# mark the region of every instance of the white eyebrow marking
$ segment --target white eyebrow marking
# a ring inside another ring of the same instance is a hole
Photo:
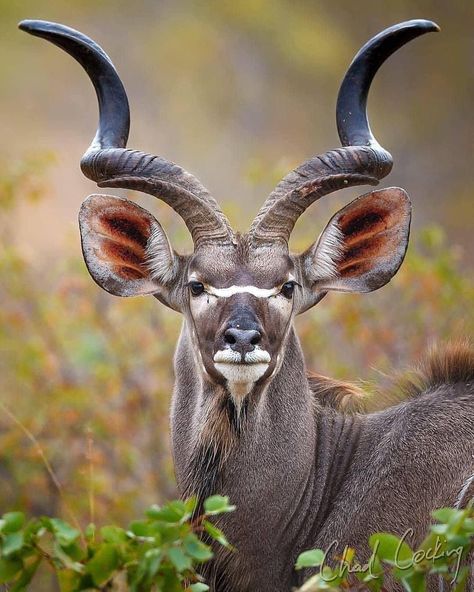
[[[277,295],[280,291],[279,287],[269,289],[259,288],[255,286],[241,286],[235,285],[225,288],[218,288],[208,285],[205,288],[208,293],[217,297],[229,297],[235,294],[244,293],[249,293],[258,298],[268,298]]]
[[[206,293],[213,296],[226,298],[239,293],[249,293],[258,298],[267,298],[278,295],[281,291],[281,286],[277,286],[273,288],[267,289],[249,285],[245,286],[235,285],[225,288],[217,288],[208,284],[204,284]],[[194,273],[190,276],[190,281],[200,281]],[[290,273],[288,281],[294,281],[294,276]]]

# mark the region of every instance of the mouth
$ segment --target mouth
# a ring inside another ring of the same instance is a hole
[[[271,360],[270,355],[266,350],[256,349],[250,352],[246,352],[243,359],[241,353],[231,349],[226,349],[217,351],[213,359],[216,364],[252,365],[263,364],[268,365]]]
[[[264,375],[267,370],[271,360],[270,354],[266,350],[255,349],[250,352],[246,352],[244,356],[239,352],[230,349],[218,350],[214,356],[214,363],[217,370],[229,383],[250,384],[255,382]]]

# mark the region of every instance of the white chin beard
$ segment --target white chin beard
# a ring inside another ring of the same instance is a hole
[[[255,382],[259,380],[264,375],[268,368],[269,364],[265,363],[240,364],[236,363],[222,363],[216,362],[215,367],[222,376],[227,380],[230,392],[236,403],[238,402],[250,392]]]

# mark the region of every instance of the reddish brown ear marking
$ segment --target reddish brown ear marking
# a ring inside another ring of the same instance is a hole
[[[353,239],[358,240],[359,237],[379,231],[386,228],[386,223],[384,215],[384,212],[376,211],[367,212],[362,215],[356,211],[354,212],[349,212],[345,215],[341,216],[339,220],[339,225],[346,238],[346,241],[350,243]]]
[[[396,227],[402,222],[406,214],[403,208],[394,207],[393,199],[389,200],[381,196],[379,191],[376,204],[375,200],[363,199],[353,202],[354,208],[351,203],[338,219],[338,224],[345,237],[345,244],[351,245],[365,239],[369,236],[373,236]]]
[[[113,265],[113,270],[116,275],[120,277],[124,280],[137,280],[142,279],[146,277],[145,273],[135,268],[115,265]]]
[[[375,236],[367,236],[362,240],[357,241],[354,245],[344,249],[343,258],[337,267],[338,273],[347,277],[367,272],[372,266],[375,258],[383,258],[389,255],[395,246],[394,241],[389,239],[386,232],[382,232]]]
[[[343,245],[343,254],[338,266],[338,273],[347,277],[353,277],[368,273],[373,266],[376,259],[385,259],[399,247],[400,236],[399,229],[406,219],[407,211],[402,207],[394,207],[393,198],[388,200],[382,192],[378,192],[378,200],[366,199],[356,200],[353,208],[350,203],[347,210],[343,211],[338,220],[338,226],[344,236]]]
[[[156,294],[164,291],[162,279],[150,269],[150,245],[155,249],[151,251],[155,258],[160,257],[160,270],[164,273],[173,266],[174,256],[162,228],[149,212],[129,200],[105,195],[91,195],[82,205],[79,216],[83,253],[89,271],[96,282],[110,293],[121,296],[129,296],[149,294]]]
[[[397,271],[403,260],[408,242],[411,213],[410,200],[405,192],[398,188],[388,188],[366,194],[358,198],[334,215],[318,241],[308,252],[306,256],[307,273],[319,289],[361,292],[368,292],[379,288],[388,282]]]
[[[111,264],[118,263],[124,264],[128,267],[132,267],[141,272],[145,275],[146,269],[144,265],[144,249],[141,248],[137,249],[115,241],[108,238],[102,238],[100,251],[97,251],[97,255],[101,260],[110,262]]]
[[[146,220],[141,219],[135,216],[122,212],[106,211],[97,218],[96,223],[96,230],[104,234],[117,239],[138,245],[145,249],[146,247],[150,232],[150,223]]]
[[[90,217],[90,228],[97,233],[98,244],[95,253],[98,259],[110,265],[116,275],[125,280],[130,280],[146,278],[148,274],[148,270],[146,266],[146,248],[151,230],[151,220],[142,216],[130,209],[126,202],[104,198],[101,204],[101,209],[96,211],[96,215]]]
[[[370,236],[360,240],[356,241],[352,244],[347,245],[344,250],[344,259],[341,263],[340,270],[344,269],[347,265],[348,261],[356,262],[356,261],[370,257],[380,252],[384,249],[385,245],[384,237],[378,236],[374,237]]]

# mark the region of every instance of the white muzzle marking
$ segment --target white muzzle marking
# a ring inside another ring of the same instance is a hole
[[[214,356],[215,367],[228,382],[233,394],[238,392],[241,396],[250,392],[252,385],[264,375],[268,368],[271,358],[270,354],[266,351],[256,347],[252,352],[246,352],[243,361],[241,354],[231,349],[218,350]],[[236,385],[240,385],[239,389]]]
[[[217,351],[214,357],[214,363],[239,364],[257,364],[262,363],[266,364],[270,363],[271,359],[270,355],[267,351],[257,348],[250,352],[246,352],[243,362],[241,353],[229,348],[227,349]]]

